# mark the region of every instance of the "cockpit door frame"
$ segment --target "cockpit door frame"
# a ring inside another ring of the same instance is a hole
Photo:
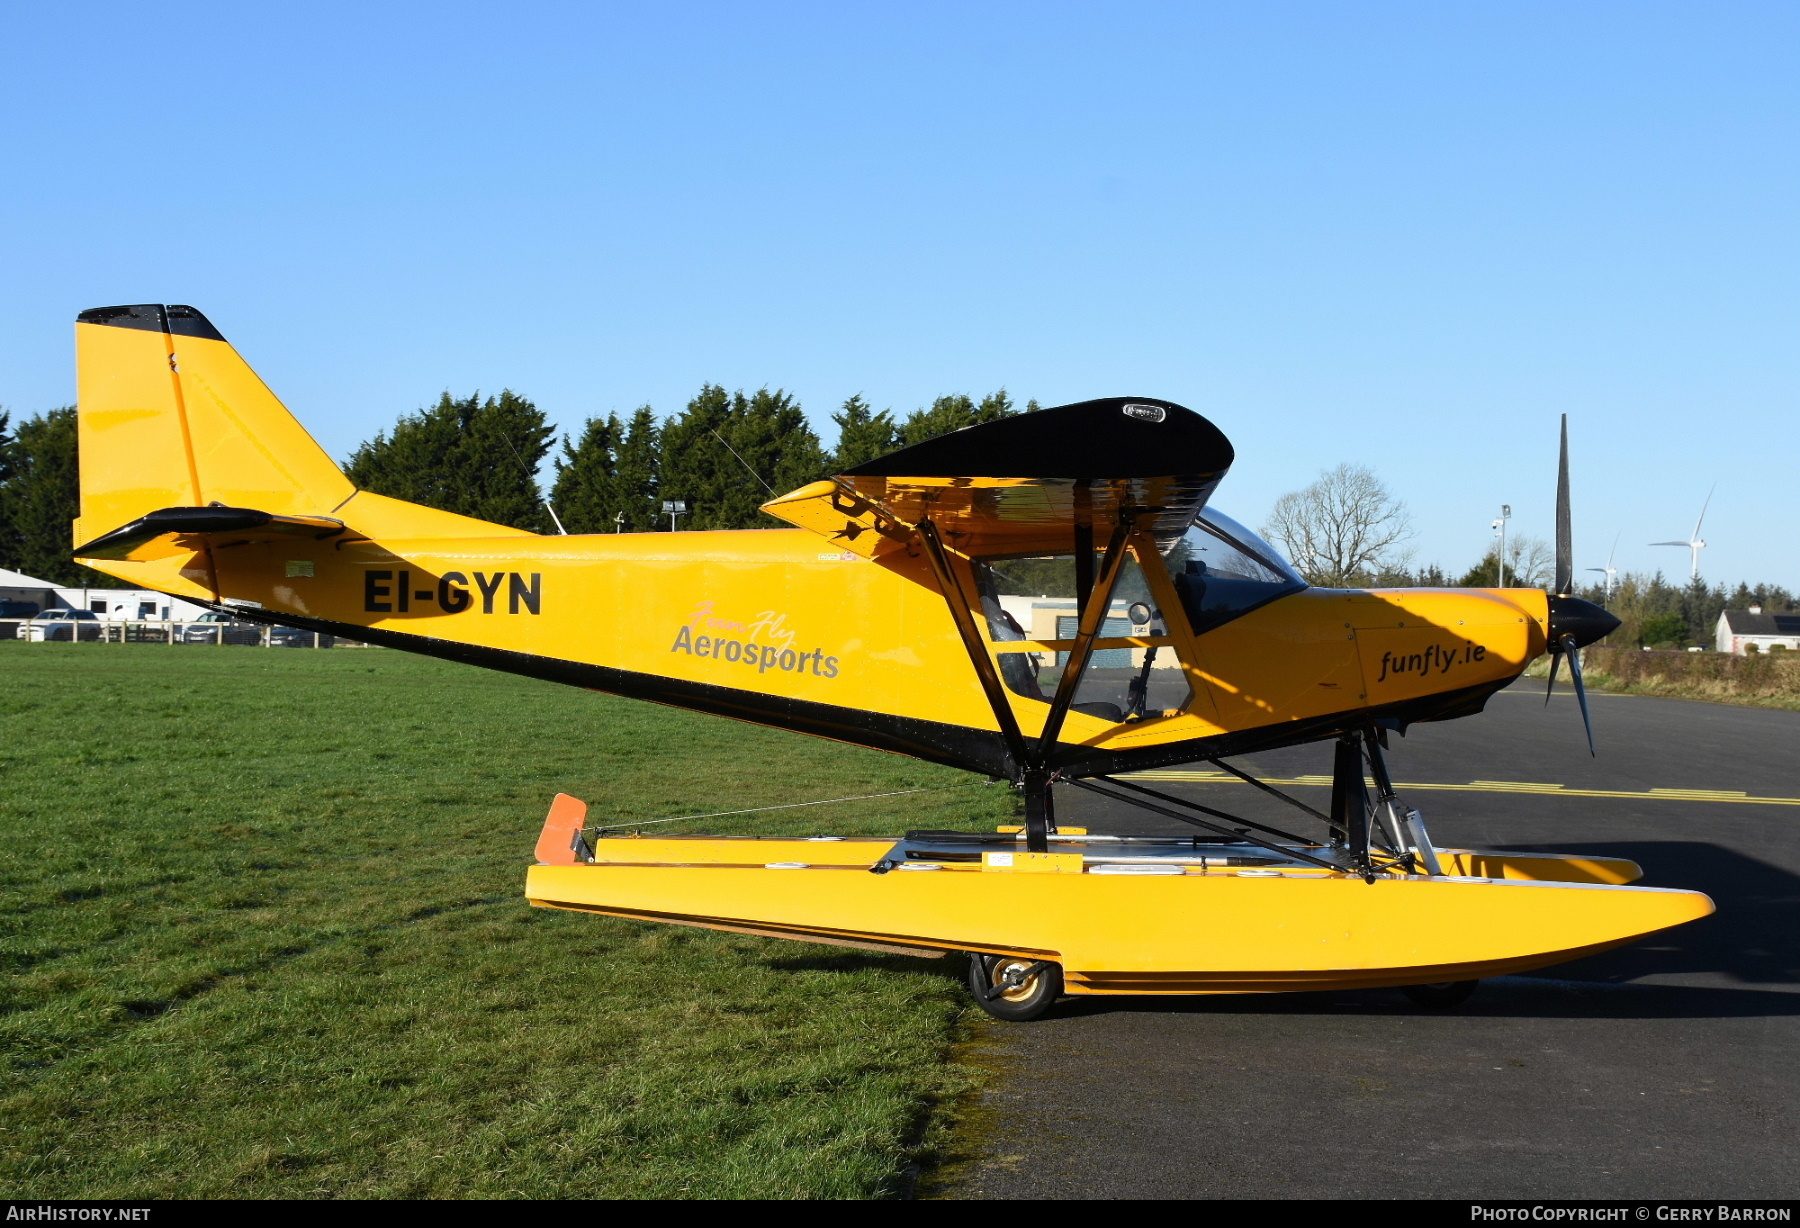
[[[1212,693],[1210,676],[1203,669],[1199,637],[1194,631],[1168,569],[1165,557],[1148,535],[1138,534],[1133,537],[1134,552],[1142,573],[1162,615],[1166,636],[1170,639],[1189,689],[1189,699],[1181,712],[1216,720],[1217,709]]]
[[[1189,698],[1177,711],[1207,720],[1216,720],[1216,707],[1195,632],[1187,619],[1162,554],[1152,537],[1134,529],[1127,537],[1127,558],[1135,558],[1166,628],[1158,646],[1173,655],[1188,686]],[[1064,652],[1072,650],[1075,640],[1039,639],[1027,627],[1025,641],[995,640],[984,618],[976,617],[986,649],[997,670],[1002,654],[1042,651]],[[1036,702],[1050,702],[1017,695],[1009,687],[1007,691],[1021,728],[1029,733]],[[971,571],[966,583],[979,588],[973,569],[986,556],[975,556],[961,563]],[[1134,650],[1148,647],[1145,637],[1131,636],[1127,641]],[[1117,576],[1107,594],[1109,610]],[[1141,719],[1154,720],[1159,713]],[[1123,559],[1118,572],[1123,574]]]

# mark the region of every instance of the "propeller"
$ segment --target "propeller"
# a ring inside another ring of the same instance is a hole
[[[1591,756],[1597,757],[1593,736],[1589,711],[1586,701],[1579,647],[1574,635],[1566,635],[1552,647],[1552,661],[1546,698],[1546,706],[1554,688],[1559,664],[1563,656],[1568,656],[1571,676],[1580,708]]]
[[[1553,692],[1560,661],[1567,656],[1591,755],[1596,754],[1579,653],[1580,648],[1607,635],[1621,624],[1619,620],[1605,609],[1572,595],[1574,567],[1573,562],[1567,415],[1562,416],[1556,511],[1555,575],[1553,591],[1548,595],[1548,637],[1552,659],[1545,705]]]

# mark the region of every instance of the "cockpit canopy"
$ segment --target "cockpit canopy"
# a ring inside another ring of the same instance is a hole
[[[1164,557],[1187,617],[1198,635],[1282,596],[1307,587],[1304,581],[1284,559],[1261,538],[1225,514],[1209,507],[1202,510],[1190,527]]]

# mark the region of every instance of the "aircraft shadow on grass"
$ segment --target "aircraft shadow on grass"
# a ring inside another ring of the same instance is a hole
[[[1627,858],[1645,869],[1644,886],[1675,885],[1708,893],[1719,909],[1713,916],[1650,937],[1632,946],[1522,975],[1495,979],[1455,1012],[1460,1015],[1565,1018],[1711,1018],[1800,1016],[1800,875],[1718,845],[1693,841],[1638,841],[1632,842],[1520,845],[1519,850]],[[1048,1018],[1127,1012],[1204,1013],[1415,1013],[1419,1010],[1393,989],[1286,994],[1066,998]],[[786,971],[853,973],[872,969],[925,971],[960,981],[965,961],[956,957],[932,961],[849,951],[773,958],[768,966]],[[1635,983],[1641,976],[1708,973],[1736,980],[1743,988]]]

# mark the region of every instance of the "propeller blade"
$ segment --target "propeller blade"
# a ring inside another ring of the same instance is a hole
[[[1567,432],[1567,414],[1561,418],[1561,434],[1558,479],[1556,499],[1555,550],[1555,592],[1564,595],[1570,594],[1573,585],[1572,542],[1568,437]]]
[[[1579,653],[1571,636],[1564,639],[1563,643],[1570,660],[1571,675],[1583,719],[1591,756],[1596,757],[1590,715],[1585,695],[1585,690]]]
[[[1551,650],[1552,665],[1549,674],[1546,696],[1546,708],[1554,691],[1554,686],[1563,653],[1561,643],[1552,645]]]

